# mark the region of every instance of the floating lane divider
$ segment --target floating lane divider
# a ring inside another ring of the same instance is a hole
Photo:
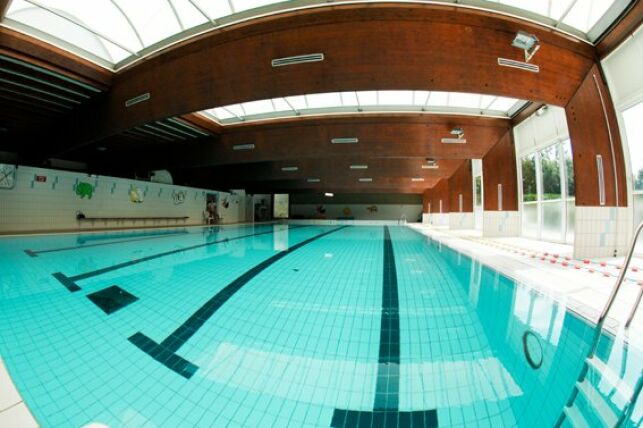
[[[104,246],[125,243],[140,241],[173,237],[177,235],[185,235],[190,233],[186,231],[174,231],[170,233],[163,233],[156,235],[127,239],[123,239],[116,241],[98,243],[81,245],[64,247],[51,249],[37,250],[25,249],[24,252],[31,257],[36,257],[40,254],[44,253],[59,252],[71,250],[81,249],[100,246]]]
[[[380,341],[376,387],[373,411],[363,411],[339,409],[334,410],[331,427],[336,428],[380,427],[388,428],[411,427],[418,427],[433,428],[438,426],[437,414],[436,410],[399,411],[399,377],[400,355],[400,332],[399,299],[396,266],[393,246],[388,226],[384,226],[384,253],[382,303]]]
[[[215,241],[185,247],[132,260],[100,269],[69,277],[60,272],[52,273],[53,277],[55,278],[71,292],[81,291],[81,287],[77,285],[77,281],[93,277],[134,265],[163,257],[176,254],[225,242],[243,239],[250,237],[268,234],[273,234],[274,228],[267,231],[227,238]],[[310,227],[306,225],[289,226],[290,229]]]
[[[342,226],[332,230],[316,235],[270,257],[244,273],[218,292],[196,311],[180,326],[159,344],[139,331],[127,339],[151,357],[173,371],[187,379],[191,378],[198,369],[197,366],[177,355],[176,353],[216,312],[226,302],[245,285],[263,271],[281,259],[310,243],[349,226]]]

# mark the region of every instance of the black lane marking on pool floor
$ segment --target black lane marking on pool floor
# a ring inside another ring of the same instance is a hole
[[[58,252],[102,246],[113,245],[117,244],[164,238],[173,237],[177,235],[184,235],[190,233],[186,231],[176,232],[159,234],[152,236],[146,235],[148,236],[128,239],[123,239],[118,241],[114,241],[91,244],[80,245],[49,249],[39,250],[25,249],[24,252],[31,257],[38,257],[38,254]]]
[[[437,413],[435,410],[422,411],[384,411],[380,410],[368,411],[362,411],[335,409],[330,426],[334,428],[359,428],[363,427],[374,428],[438,428]]]
[[[155,342],[139,331],[127,339],[156,360],[185,378],[189,379],[198,370],[197,366],[175,354],[215,313],[225,303],[238,291],[252,279],[276,262],[304,246],[321,238],[345,228],[349,226],[342,226],[309,238],[293,246],[270,257],[244,273],[218,292],[195,312],[180,326],[159,344]]]
[[[121,309],[138,300],[138,298],[120,287],[116,285],[111,286],[87,295],[86,297],[107,314],[113,313]]]
[[[76,292],[82,288],[75,283],[78,281],[93,277],[113,271],[155,259],[195,249],[209,246],[217,244],[261,235],[274,233],[274,228],[267,231],[222,239],[202,244],[198,244],[148,256],[121,263],[107,267],[69,277],[61,272],[51,274],[55,278],[71,292]],[[289,226],[290,229],[309,227],[304,224],[299,226]]]
[[[377,379],[373,411],[360,411],[340,409],[335,408],[330,426],[334,428],[353,428],[364,427],[403,428],[412,427],[433,428],[438,426],[436,410],[399,411],[399,377],[400,355],[400,333],[399,300],[397,276],[393,246],[388,226],[384,226],[382,307]]]

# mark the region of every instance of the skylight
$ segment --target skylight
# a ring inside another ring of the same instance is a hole
[[[206,110],[202,114],[224,125],[259,120],[299,116],[375,112],[428,112],[503,117],[510,117],[524,105],[526,101],[510,98],[468,93],[402,90],[379,91],[342,92],[311,94],[234,104]]]
[[[13,0],[2,24],[42,39],[110,68],[119,68],[168,45],[200,33],[258,15],[274,13],[311,6],[335,5],[343,1],[330,2],[323,0],[92,0]],[[430,3],[444,3],[454,6],[483,8],[536,21],[592,41],[596,39],[627,6],[629,0],[460,0],[457,5],[451,0],[437,0]],[[346,3],[373,2],[385,0],[351,0]],[[403,101],[390,100],[391,105]]]

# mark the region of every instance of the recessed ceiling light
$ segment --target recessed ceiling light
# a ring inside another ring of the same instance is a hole
[[[255,144],[236,144],[238,145],[233,145],[233,150],[238,151],[251,150],[255,149]]]
[[[412,180],[410,181],[415,182],[421,182],[425,181],[425,179],[421,177],[415,177],[410,179]]]
[[[371,178],[358,178],[359,182],[371,182],[374,180]]]
[[[286,167],[282,167],[281,170],[284,171],[290,172],[291,171],[297,171],[299,168],[296,166],[288,166]]]
[[[320,179],[318,178],[308,178],[307,181],[309,183],[319,183],[320,181]]]
[[[438,165],[436,164],[424,164],[420,167],[423,169],[438,169]]]
[[[95,150],[103,152],[107,150],[107,147],[103,146],[99,146],[95,148],[97,149]]]
[[[323,196],[329,197],[333,197],[334,195],[333,193],[327,192],[323,194],[325,195]]]
[[[343,137],[341,138],[333,138],[331,139],[331,143],[336,144],[353,144],[358,143],[359,139],[354,137]]]
[[[367,169],[368,167],[368,165],[358,164],[356,165],[350,165],[350,169],[354,169],[356,170],[363,169]]]
[[[447,144],[466,144],[467,140],[463,138],[442,138],[441,141],[442,143]]]

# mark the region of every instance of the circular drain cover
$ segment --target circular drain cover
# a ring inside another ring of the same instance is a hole
[[[534,369],[538,369],[542,366],[543,360],[543,351],[541,343],[537,335],[529,330],[524,333],[522,338],[523,346],[523,350],[527,361],[530,366]]]

